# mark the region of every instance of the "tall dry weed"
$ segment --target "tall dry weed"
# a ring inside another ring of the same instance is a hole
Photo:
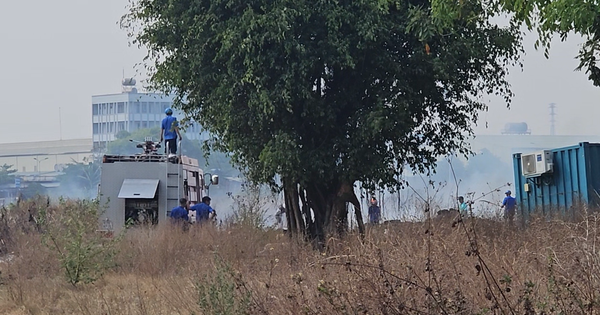
[[[424,222],[396,222],[368,228],[364,238],[351,232],[345,238],[328,238],[324,251],[316,251],[309,245],[272,230],[263,230],[246,225],[235,225],[225,229],[209,226],[193,226],[187,231],[169,224],[129,229],[118,242],[118,254],[114,258],[114,266],[96,283],[73,288],[63,279],[58,254],[42,245],[43,231],[38,228],[35,218],[40,209],[51,206],[41,200],[36,203],[24,203],[14,208],[7,208],[5,231],[9,234],[6,250],[1,257],[0,309],[5,313],[60,314],[69,313],[96,314],[237,314],[244,312],[251,314],[593,314],[600,312],[599,245],[600,216],[584,209],[578,219],[566,221],[542,217],[531,217],[527,227],[510,226],[498,220],[454,217],[433,218]],[[29,221],[29,213],[33,213],[34,221]]]

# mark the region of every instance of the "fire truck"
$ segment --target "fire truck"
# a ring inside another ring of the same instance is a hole
[[[204,173],[199,167],[196,159],[180,155],[168,155],[159,153],[160,143],[154,142],[149,138],[135,145],[143,151],[133,155],[104,155],[102,160],[99,193],[101,211],[100,224],[100,230],[111,233],[119,233],[125,226],[146,225],[156,225],[168,219],[171,209],[178,206],[180,198],[185,198],[190,202],[198,203],[202,199],[209,184],[218,184],[218,176],[214,175],[205,182]]]

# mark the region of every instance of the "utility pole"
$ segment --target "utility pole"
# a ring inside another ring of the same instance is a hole
[[[40,168],[40,164],[41,162],[49,159],[50,158],[46,157],[42,159],[39,158],[39,157],[35,157],[33,158],[37,163],[37,170],[36,170],[39,175],[41,172]]]

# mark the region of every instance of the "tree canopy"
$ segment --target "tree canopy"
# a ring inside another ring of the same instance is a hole
[[[596,1],[564,0],[547,1],[543,0],[526,1],[518,0],[500,0],[501,5],[509,12],[513,13],[517,22],[525,23],[530,30],[536,29],[540,37],[536,43],[536,48],[540,46],[544,47],[545,57],[549,57],[548,53],[553,35],[558,34],[563,42],[571,32],[581,35],[586,40],[580,48],[578,56],[580,63],[577,69],[584,71],[595,86],[600,86],[600,69],[597,64],[600,56],[600,4]]]
[[[576,70],[583,70],[595,86],[600,86],[600,69],[597,64],[600,56],[600,4],[596,1],[564,0],[555,0],[551,1],[543,0],[493,0],[485,8],[491,15],[507,15],[513,26],[525,25],[529,31],[536,31],[539,36],[535,44],[535,49],[542,48],[546,58],[548,58],[552,39],[557,34],[563,42],[570,35],[577,34],[583,37],[585,41],[581,47],[577,57],[580,63]],[[462,10],[463,3],[449,0],[432,0],[435,7],[443,8],[435,13],[436,17],[443,20],[447,19]]]
[[[0,185],[2,185],[11,184],[15,182],[15,178],[12,174],[16,172],[16,171],[17,170],[13,169],[13,165],[3,164],[4,165],[0,165]]]
[[[283,180],[290,231],[307,231],[320,238],[334,227],[343,231],[347,214],[345,203],[352,202],[359,220],[360,208],[352,187],[358,180],[366,187],[387,187],[393,189],[401,186],[400,176],[406,167],[419,172],[430,170],[439,155],[469,153],[464,141],[472,132],[471,125],[486,106],[481,97],[487,94],[498,94],[509,100],[512,95],[506,80],[507,65],[517,61],[520,51],[520,34],[516,27],[501,27],[489,22],[490,14],[479,0],[465,0],[455,16],[437,19],[430,1],[421,0],[399,1],[363,0],[320,1],[308,0],[136,0],[122,22],[136,43],[149,48],[147,63],[153,87],[177,95],[178,106],[215,136],[210,143],[212,149],[232,152],[233,161],[244,170],[251,181],[275,184],[276,174]]]

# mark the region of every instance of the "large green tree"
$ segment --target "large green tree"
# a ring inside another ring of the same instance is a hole
[[[359,181],[366,187],[400,188],[399,176],[406,167],[419,172],[431,169],[439,155],[469,153],[464,141],[472,132],[471,125],[486,106],[481,100],[482,95],[496,93],[510,100],[511,93],[506,78],[506,66],[516,61],[520,52],[520,34],[516,28],[498,26],[489,22],[490,16],[480,0],[466,0],[453,17],[439,19],[433,13],[444,8],[433,8],[428,0],[391,1],[384,0],[134,0],[130,12],[121,21],[136,43],[149,49],[147,64],[154,88],[178,95],[178,106],[215,136],[209,145],[214,149],[231,152],[233,161],[244,170],[251,181],[269,183],[283,188],[288,212],[288,226],[292,232],[307,232],[318,239],[333,231],[344,232],[347,220],[346,202],[353,203],[358,220],[362,222],[359,203],[354,192],[354,184]]]

